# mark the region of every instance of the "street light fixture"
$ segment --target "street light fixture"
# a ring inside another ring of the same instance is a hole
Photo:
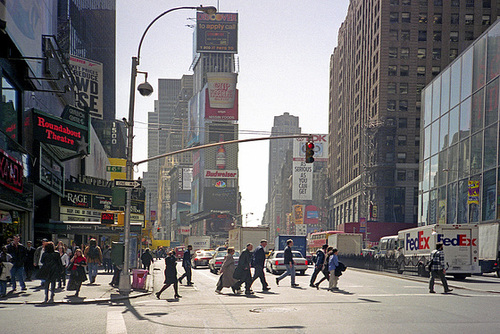
[[[135,97],[136,78],[138,73],[146,73],[146,81],[137,87],[141,95],[148,96],[152,94],[153,88],[147,81],[147,73],[138,71],[137,67],[139,63],[141,47],[144,39],[151,26],[158,20],[165,15],[171,12],[184,9],[188,9],[200,11],[210,15],[216,13],[217,9],[212,6],[206,7],[200,6],[198,7],[183,6],[169,9],[159,15],[149,24],[141,37],[137,52],[137,56],[132,58],[131,79],[128,122],[126,123],[128,130],[127,143],[126,180],[133,180],[133,163],[132,159],[133,149],[133,137]],[[124,230],[124,262],[119,284],[119,292],[123,295],[129,295],[131,286],[130,282],[129,263],[130,253],[130,224],[131,202],[131,189],[127,187],[126,198]]]

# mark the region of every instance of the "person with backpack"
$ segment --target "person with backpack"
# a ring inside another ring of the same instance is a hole
[[[339,266],[338,255],[338,249],[334,248],[330,257],[328,266],[330,273],[329,286],[328,290],[331,291],[338,290],[337,286],[339,277],[340,276],[338,271],[336,270]]]
[[[318,274],[323,270],[323,265],[325,261],[325,257],[326,257],[325,253],[328,247],[328,244],[324,244],[321,249],[317,250],[316,255],[315,268],[310,280],[310,287],[316,287],[315,282],[316,279]]]
[[[448,287],[447,281],[445,275],[446,271],[445,266],[445,261],[443,249],[443,243],[437,242],[435,250],[431,252],[430,276],[429,287],[429,293],[435,293],[434,286],[435,277],[439,277],[441,281],[444,288],[444,293],[448,293],[454,290]]]
[[[85,257],[87,260],[89,278],[90,284],[94,284],[98,271],[98,267],[102,262],[102,253],[100,248],[97,244],[96,239],[92,238],[89,243],[89,246],[86,247],[84,253]]]

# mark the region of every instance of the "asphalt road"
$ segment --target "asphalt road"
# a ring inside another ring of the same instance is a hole
[[[466,282],[455,282],[450,280],[450,284],[460,284],[465,289],[457,289],[451,294],[442,294],[442,286],[436,286],[437,294],[429,294],[426,280],[348,269],[339,281],[340,292],[326,292],[327,282],[323,282],[323,289],[318,290],[309,287],[309,275],[296,277],[301,288],[290,288],[290,278],[283,279],[277,287],[274,275],[266,273],[271,292],[262,293],[260,282],[256,281],[253,287],[256,294],[251,296],[233,295],[230,289],[223,289],[224,295],[219,295],[214,292],[218,276],[210,273],[208,269],[195,269],[193,273],[194,287],[180,286],[182,298],[178,300],[173,299],[173,288],[166,289],[160,301],[152,295],[120,303],[110,304],[36,306],[30,305],[0,305],[0,333],[41,333],[58,331],[80,333],[254,333],[402,333],[410,332],[433,333],[497,333],[500,326],[499,312],[500,293],[486,292],[500,284],[494,277],[478,277]],[[163,280],[163,263],[158,260],[154,274],[155,292],[161,288]],[[184,270],[179,266],[179,275]]]

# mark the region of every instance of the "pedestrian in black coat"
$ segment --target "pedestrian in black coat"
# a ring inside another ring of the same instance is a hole
[[[56,281],[60,276],[63,267],[61,259],[59,252],[54,252],[54,245],[52,242],[48,242],[45,247],[45,251],[41,258],[41,262],[43,265],[39,272],[39,278],[45,279],[45,298],[44,303],[53,303],[54,301]],[[50,301],[48,296],[49,292],[49,284],[51,287],[51,294]]]
[[[142,253],[141,260],[142,262],[145,270],[148,270],[149,273],[151,263],[155,262],[154,261],[152,254],[151,255],[150,251],[148,247],[143,254]]]
[[[252,281],[253,283],[250,269],[251,267],[252,254],[253,244],[249,243],[246,248],[241,254],[238,261],[238,264],[233,275],[234,278],[238,280],[232,288],[234,293],[241,293],[240,289],[242,284],[245,283],[245,294],[250,295],[254,293],[251,289]]]
[[[175,251],[170,251],[165,259],[165,269],[164,273],[165,277],[164,285],[159,292],[156,293],[156,297],[159,299],[163,291],[167,289],[170,285],[174,284],[174,298],[177,299],[181,297],[178,292],[178,288],[177,269],[176,270],[177,260],[175,255]]]
[[[263,291],[268,291],[270,289],[266,280],[264,271],[266,256],[265,252],[265,248],[267,245],[267,240],[262,239],[259,245],[256,249],[253,255],[254,277],[253,275],[252,282],[254,282],[259,277],[261,282]]]

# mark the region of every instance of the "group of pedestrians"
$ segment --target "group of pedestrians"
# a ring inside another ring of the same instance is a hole
[[[343,264],[338,260],[338,249],[328,246],[328,244],[324,244],[321,249],[316,252],[316,259],[314,271],[311,277],[310,283],[310,287],[314,287],[319,290],[319,286],[324,280],[328,280],[329,285],[327,290],[332,292],[338,290],[338,282],[339,278],[342,274],[342,271],[346,269]],[[319,273],[322,273],[323,275],[319,282],[315,283],[317,277]]]

